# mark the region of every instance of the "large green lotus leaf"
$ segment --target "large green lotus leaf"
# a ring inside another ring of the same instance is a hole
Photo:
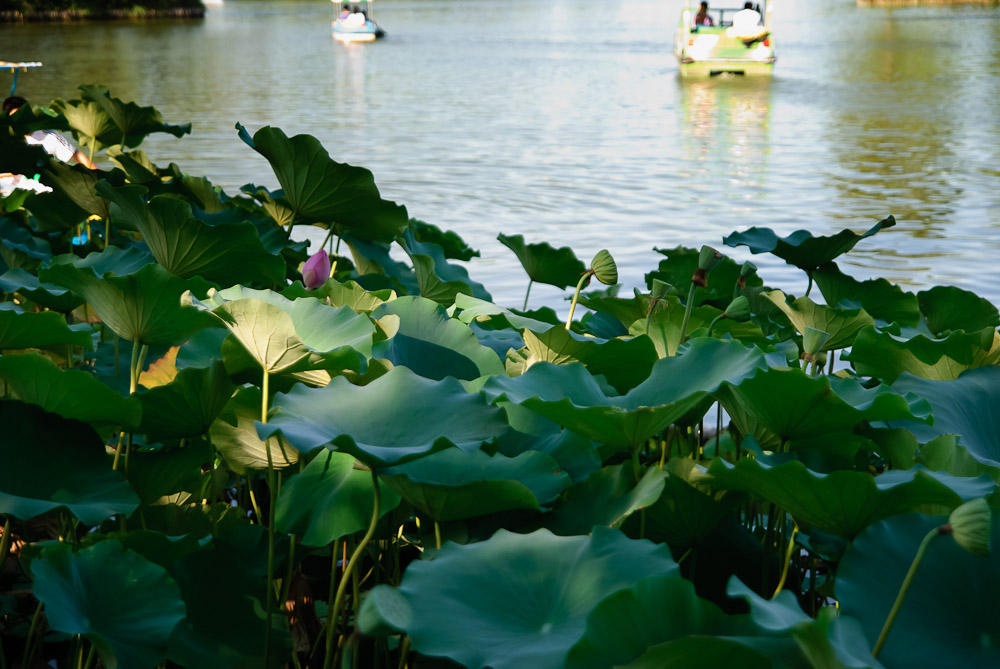
[[[42,307],[63,313],[69,312],[84,302],[81,298],[63,287],[39,281],[37,277],[21,268],[15,268],[7,271],[0,276],[0,291],[7,293],[19,293]]]
[[[6,384],[8,393],[13,393],[13,398],[39,406],[49,412],[88,423],[105,436],[110,429],[119,426],[132,431],[139,426],[142,409],[138,399],[124,397],[102,383],[89,373],[76,370],[62,370],[41,354],[0,356],[0,377]]]
[[[216,326],[217,322],[214,318],[195,309],[181,304],[181,295],[193,285],[175,276],[156,264],[147,265],[133,274],[118,277],[107,275],[99,278],[89,267],[79,268],[66,264],[56,264],[40,272],[41,278],[65,286],[85,299],[95,310],[103,322],[122,338],[147,345],[165,344],[170,345],[180,343],[202,328]]]
[[[614,318],[625,329],[638,320],[646,318],[650,310],[651,298],[640,294],[636,288],[633,298],[625,298],[601,295],[581,294],[579,301],[580,304],[596,312],[606,314]]]
[[[566,427],[613,449],[624,449],[640,445],[698,406],[725,381],[738,383],[766,365],[762,352],[735,342],[703,338],[694,341],[683,356],[661,359],[655,363],[648,378],[625,395],[609,396],[581,364],[555,365],[539,362],[517,378],[493,377],[482,388],[493,397],[501,396],[520,404]]]
[[[514,252],[531,281],[552,285],[563,289],[576,284],[587,269],[586,265],[576,257],[572,249],[568,247],[554,248],[547,243],[526,243],[522,235],[507,236],[500,233],[497,238],[499,242]]]
[[[155,262],[154,258],[146,251],[138,246],[134,246],[124,249],[114,246],[109,246],[98,252],[93,252],[82,258],[72,254],[59,255],[52,259],[51,265],[70,265],[79,269],[89,268],[98,276],[104,276],[110,274],[121,276],[135,273],[144,267]]]
[[[285,278],[285,263],[281,256],[270,253],[263,246],[254,225],[248,221],[214,226],[202,222],[194,217],[190,204],[174,197],[163,195],[151,198],[147,204],[142,197],[149,191],[141,186],[128,186],[116,189],[106,184],[99,184],[96,191],[112,202],[112,218],[114,222],[124,219],[140,233],[158,263],[173,274],[185,278],[200,276],[208,281],[225,286],[241,283],[275,283]]]
[[[414,232],[414,236],[416,241],[440,246],[446,258],[468,261],[481,255],[479,251],[470,247],[466,241],[456,232],[449,230],[442,230],[437,226],[412,218],[409,221],[409,226]]]
[[[553,326],[542,332],[523,331],[525,351],[517,356],[515,364],[511,364],[508,357],[507,374],[526,369],[539,362],[549,362],[560,365],[575,361],[583,364],[591,374],[604,376],[619,393],[627,392],[647,379],[653,365],[659,358],[654,344],[648,337],[636,337],[628,339],[600,339],[576,334],[558,326]]]
[[[873,523],[893,515],[913,511],[923,505],[938,505],[953,509],[965,501],[992,493],[995,483],[986,475],[973,479],[955,477],[944,473],[927,471],[921,467],[905,470],[891,470],[876,477],[867,472],[845,470],[824,474],[813,472],[799,461],[789,461],[774,467],[751,458],[743,458],[733,466],[721,459],[713,460],[708,470],[713,488],[749,492],[759,499],[772,502],[789,512],[800,523],[851,540]]]
[[[965,447],[974,458],[990,466],[1000,466],[1000,367],[990,366],[965,371],[956,380],[940,381],[923,379],[907,374],[902,374],[892,387],[899,392],[915,393],[930,402],[934,418],[933,426],[912,422],[895,422],[892,426],[905,427],[913,433],[921,443],[925,443],[940,435],[954,434],[959,436],[958,443]]]
[[[295,534],[304,546],[325,546],[340,538],[362,530],[370,524],[373,510],[374,488],[370,472],[355,468],[355,458],[348,454],[323,450],[301,472],[289,478],[282,487],[276,503],[275,520],[277,529],[282,532]],[[381,500],[380,505],[380,517],[398,507],[400,499],[396,493],[380,481]]]
[[[382,474],[388,484],[394,489],[420,513],[439,521],[454,521],[514,509],[535,509],[551,501],[570,485],[571,481],[551,456],[538,452],[526,452],[512,458],[497,454],[491,456],[481,451],[465,452],[459,449],[448,449],[414,461],[383,470]]]
[[[410,563],[395,598],[370,594],[362,606],[362,633],[374,627],[371,621],[382,620],[405,631],[412,640],[413,649],[425,655],[447,657],[467,667],[554,669],[562,667],[568,650],[585,635],[587,615],[605,598],[636,583],[647,575],[677,570],[666,547],[628,539],[618,531],[597,527],[591,536],[558,537],[543,529],[523,536],[502,530],[485,542],[463,546],[447,543],[433,560]],[[376,590],[388,590],[388,586],[378,586]]]
[[[775,451],[787,442],[792,442],[792,448],[809,448],[809,440],[834,434],[850,434],[858,424],[864,421],[911,420],[929,421],[930,404],[912,394],[900,394],[899,390],[882,385],[869,389],[853,378],[812,377],[797,369],[771,368],[737,383],[726,384],[715,394],[743,435],[753,435],[762,448]]]
[[[121,172],[106,172],[88,169],[80,165],[72,165],[55,160],[51,160],[42,170],[44,181],[71,200],[88,215],[96,215],[106,220],[110,211],[110,202],[95,190],[97,185],[101,180],[108,180],[117,186],[123,185],[123,176]]]
[[[711,495],[704,488],[705,475],[692,459],[685,458],[671,458],[666,465],[667,475],[664,480],[663,491],[652,505],[646,508],[641,524],[634,515],[626,523],[623,530],[630,536],[636,536],[641,528],[643,537],[659,543],[667,543],[676,554],[681,554],[690,548],[698,546],[719,524],[725,517],[732,514],[731,496],[725,496],[720,500],[720,493],[713,491]]]
[[[262,406],[260,389],[256,387],[248,387],[240,390],[231,398],[209,429],[210,439],[231,470],[238,474],[244,474],[251,470],[266,470],[268,466],[267,448],[264,440],[259,437],[255,422],[260,420]],[[280,435],[271,439],[271,459],[275,468],[284,468],[298,461],[299,453]]]
[[[382,305],[372,312],[372,318],[381,319],[388,315],[399,317],[399,327],[394,336],[376,345],[373,350],[374,357],[388,360],[398,366],[406,366],[419,375],[436,380],[452,377],[467,380],[504,373],[503,365],[496,353],[481,344],[470,328],[459,320],[450,318],[442,306],[426,298],[417,296],[404,296]]]
[[[469,451],[475,450],[484,441],[501,433],[506,426],[501,411],[488,405],[483,396],[470,394],[453,378],[434,381],[419,376],[405,367],[396,367],[363,387],[354,386],[342,377],[336,377],[324,388],[294,387],[289,393],[276,395],[273,402],[274,411],[268,423],[257,426],[261,437],[280,431],[296,449],[305,452],[327,445],[350,453],[367,464],[381,466],[401,463],[453,446]]]
[[[493,299],[483,285],[472,280],[464,267],[448,262],[441,247],[433,244],[416,241],[412,228],[408,229],[402,237],[401,244],[413,263],[420,294],[425,297],[446,306],[453,305],[458,294],[468,294],[486,300]]]
[[[921,464],[934,471],[942,471],[960,477],[976,477],[982,474],[986,474],[996,481],[1000,481],[1000,467],[985,464],[973,456],[966,447],[956,443],[957,435],[942,435],[920,446],[914,457],[915,462]]]
[[[260,599],[266,591],[266,581],[248,564],[246,551],[233,542],[216,540],[210,548],[189,554],[170,567],[187,608],[187,615],[174,629],[169,641],[168,659],[190,669],[245,669],[264,666],[265,642],[265,609]],[[279,667],[287,660],[290,650],[290,640],[285,616],[275,615],[272,623],[270,657],[270,666]],[[266,538],[263,552],[266,557]]]
[[[593,473],[586,481],[573,485],[567,492],[564,500],[545,522],[545,526],[557,535],[570,535],[587,534],[593,526],[619,527],[631,514],[655,504],[663,491],[666,474],[657,468],[649,468],[638,482],[630,464],[605,467]]]
[[[4,466],[0,470],[0,512],[25,520],[64,507],[85,524],[96,525],[114,514],[129,514],[139,505],[139,499],[120,473],[111,469],[105,451],[104,443],[90,427],[78,421],[66,419],[29,404],[9,399],[0,401],[0,424],[4,425],[4,437],[0,442]]]
[[[166,658],[168,640],[175,626],[185,616],[185,606],[176,583],[164,568],[123,547],[119,542],[110,539],[74,553],[68,543],[47,547],[32,564],[34,594],[45,607],[47,622],[52,629],[69,634],[82,634],[94,643],[106,668],[154,667]]]
[[[318,369],[363,371],[370,353],[375,327],[368,318],[345,307],[333,308],[311,297],[289,300],[277,293],[235,286],[216,293],[204,302],[193,300],[193,304],[216,315],[231,331],[242,346],[266,372],[276,374]]]
[[[241,139],[268,160],[283,190],[284,198],[294,212],[296,223],[321,223],[347,232],[361,240],[391,242],[409,224],[405,207],[381,198],[370,170],[334,161],[316,138],[309,135],[299,135],[289,138],[279,129],[266,126],[257,131],[251,139],[245,128],[237,124]]]
[[[51,107],[64,116],[70,128],[79,143],[83,144],[87,150],[93,148],[99,150],[105,147],[120,143],[122,137],[108,113],[95,102],[90,100],[75,100],[65,101],[60,98],[51,103]]]
[[[827,304],[833,307],[842,306],[849,307],[860,306],[875,319],[889,323],[895,322],[905,326],[916,326],[920,319],[920,310],[916,295],[905,291],[883,278],[861,281],[841,272],[835,263],[830,262],[820,267],[813,272],[813,277]]]
[[[518,330],[529,329],[536,332],[543,332],[556,325],[562,326],[557,323],[551,323],[522,315],[510,310],[500,307],[494,303],[465,294],[457,294],[455,300],[455,306],[458,310],[456,316],[462,322],[470,325],[475,322],[484,327],[500,330],[505,329],[513,329]]]
[[[831,236],[814,237],[808,230],[800,230],[780,239],[772,229],[752,227],[743,232],[736,232],[724,238],[724,243],[729,247],[747,246],[753,254],[770,253],[782,259],[787,263],[808,271],[815,269],[852,249],[860,240],[873,235],[884,229],[895,225],[895,218],[890,215],[860,235],[850,230],[843,230]]]
[[[949,536],[939,536],[930,543],[879,657],[889,667],[928,669],[943,667],[986,668],[1000,666],[1000,611],[996,604],[1000,595],[1000,553],[994,548],[1000,544],[1000,523],[992,522],[991,542],[994,549],[989,557],[974,555],[963,549]],[[929,531],[948,522],[948,518],[929,518],[918,514],[895,517],[872,526],[849,546],[841,561],[837,574],[836,593],[842,611],[859,620],[870,643],[875,643],[922,540]]]
[[[574,432],[567,430],[530,410],[511,402],[500,401],[496,404],[505,410],[509,427],[504,433],[490,443],[488,448],[509,457],[513,457],[527,451],[535,451],[548,454],[556,460],[560,468],[569,475],[573,482],[585,481],[593,472],[600,468],[600,460],[592,441]]]
[[[195,441],[184,446],[156,451],[141,451],[130,455],[128,469],[129,481],[133,486],[144,504],[152,504],[164,496],[187,491],[198,495],[198,500],[207,475],[203,474],[203,468],[211,463],[214,457],[205,441]]]
[[[420,290],[415,272],[410,266],[393,258],[390,254],[390,243],[368,242],[345,234],[340,237],[348,246],[351,251],[358,274],[357,283],[370,290],[390,287],[400,294],[418,294]]]
[[[654,249],[659,253],[667,257],[659,261],[658,269],[645,275],[645,281],[648,288],[652,288],[652,279],[658,279],[676,287],[681,294],[686,296],[694,274],[698,267],[700,250],[679,246],[671,249]],[[728,257],[724,257],[721,263],[707,274],[707,288],[697,287],[694,300],[695,306],[710,302],[720,309],[724,309],[731,300],[741,272],[741,265]],[[755,274],[746,279],[746,286],[754,287],[763,285],[760,277]]]
[[[12,220],[7,218],[0,218],[0,257],[7,263],[8,267],[16,267],[36,261],[44,261],[52,258],[52,253],[49,241],[32,234],[29,228],[16,223]],[[14,262],[15,258],[21,262]]]
[[[143,408],[140,432],[160,438],[190,437],[205,434],[229,400],[235,388],[220,360],[212,360],[208,368],[190,368],[179,371],[169,383],[155,387],[138,396]]]
[[[1000,314],[993,304],[971,292],[952,286],[937,286],[917,294],[921,313],[923,314],[930,332],[939,336],[950,331],[961,330],[972,332],[987,328],[994,329],[1000,326]]]
[[[326,301],[332,306],[340,307],[345,306],[359,313],[370,313],[383,304],[394,300],[398,297],[393,290],[387,289],[372,291],[367,291],[355,281],[339,282],[333,279],[328,279],[324,284],[313,290],[307,290],[299,280],[281,291],[282,295],[289,299],[294,300],[301,297],[311,297]]]
[[[139,150],[128,152],[123,150],[121,146],[110,148],[106,155],[110,161],[126,173],[129,182],[133,184],[148,184],[160,179],[159,170],[143,151]]]
[[[294,224],[295,213],[284,199],[284,194],[282,190],[270,191],[264,187],[253,184],[246,184],[241,187],[241,192],[248,194],[260,203],[261,208],[270,216],[277,226],[284,228]]]
[[[38,313],[22,312],[18,309],[0,308],[0,349],[18,349],[53,346],[62,344],[93,349],[92,333],[89,327],[68,326],[62,315],[51,311]]]
[[[677,297],[670,296],[660,301],[649,318],[642,317],[629,325],[629,334],[635,336],[646,335],[653,343],[659,357],[671,357],[676,355],[681,343],[681,328],[684,318],[685,308]],[[726,318],[716,322],[713,334],[722,337],[727,335],[746,344],[764,344],[769,343],[758,325],[752,321],[740,323]],[[712,306],[702,305],[694,308],[689,318],[687,335],[692,339],[699,335],[707,335],[706,329],[723,311]]]
[[[831,336],[822,349],[826,351],[850,347],[859,331],[874,324],[872,318],[862,309],[845,309],[816,304],[807,297],[800,297],[789,304],[783,291],[777,290],[763,295],[786,315],[800,334],[804,333],[808,326],[827,333]]]
[[[936,380],[953,380],[966,370],[979,367],[994,365],[1000,362],[1000,336],[994,328],[984,329],[977,332],[951,332],[943,339],[931,339],[921,334],[906,339],[869,327],[858,333],[850,353],[842,356],[861,376],[871,376],[891,384],[903,373],[908,372],[920,377]]]
[[[142,107],[133,102],[127,102],[111,97],[108,87],[97,85],[81,85],[79,89],[84,100],[94,103],[105,112],[116,128],[121,137],[115,142],[131,147],[137,146],[147,135],[158,132],[168,133],[178,138],[191,132],[191,124],[173,125],[164,123],[161,114],[153,107]]]

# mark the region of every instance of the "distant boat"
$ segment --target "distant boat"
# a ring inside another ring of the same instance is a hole
[[[344,10],[332,23],[332,30],[334,39],[344,42],[363,42],[372,41],[385,37],[385,32],[373,21],[373,0],[365,0],[366,10],[360,10],[358,4],[343,3],[345,7],[350,4],[354,11]],[[335,9],[342,4],[337,0],[330,0],[335,4]]]
[[[696,0],[686,0],[675,36],[674,52],[679,64],[679,70],[682,77],[702,77],[730,74],[752,76],[771,76],[775,60],[774,39],[771,33],[773,0],[761,0],[754,9],[754,13],[738,15],[744,8],[709,8],[707,21],[711,24],[695,25],[700,2]]]

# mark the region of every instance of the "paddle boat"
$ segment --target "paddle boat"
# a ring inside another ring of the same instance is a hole
[[[335,11],[350,6],[350,10],[344,9],[332,23],[333,38],[342,42],[363,42],[372,41],[384,37],[385,33],[373,20],[373,5],[372,0],[365,0],[365,10],[361,11],[359,5],[338,0],[330,0],[334,3]]]
[[[706,77],[728,74],[744,76],[768,76],[772,74],[775,59],[774,40],[771,32],[773,0],[761,0],[749,11],[745,7],[709,8],[703,13],[700,0],[686,0],[675,36],[674,52],[679,64],[679,72],[682,77]]]

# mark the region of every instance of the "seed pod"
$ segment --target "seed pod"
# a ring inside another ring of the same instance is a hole
[[[731,320],[739,322],[745,322],[750,319],[751,313],[749,302],[745,296],[738,296],[725,308],[725,315]]]
[[[591,263],[591,269],[598,280],[602,283],[608,285],[613,285],[617,283],[618,279],[618,273],[616,264],[609,251],[604,248],[596,254]]]
[[[742,264],[740,275],[740,278],[744,279],[756,273],[757,269],[756,265],[750,261],[747,261]]]
[[[706,273],[709,272],[720,264],[724,257],[723,255],[713,248],[706,245],[701,247],[699,256],[698,269]]]
[[[812,356],[820,351],[830,338],[830,334],[821,330],[807,326],[803,334],[803,347],[806,354]]]
[[[991,523],[991,509],[984,498],[979,498],[965,503],[958,507],[950,514],[949,521],[954,539],[963,548],[976,555],[988,555],[990,547]]]

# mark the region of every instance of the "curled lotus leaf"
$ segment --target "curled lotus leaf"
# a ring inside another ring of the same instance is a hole
[[[93,349],[92,333],[88,325],[76,326],[68,326],[62,315],[51,311],[38,313],[24,312],[18,308],[9,308],[5,306],[0,308],[0,349],[20,349],[63,345],[80,346],[87,349]],[[3,305],[15,306],[11,301]]]
[[[787,263],[808,271],[813,270],[849,251],[861,240],[895,225],[895,218],[890,215],[873,226],[863,233],[857,234],[850,230],[842,230],[831,236],[815,236],[807,230],[798,230],[785,237],[780,237],[770,228],[752,227],[745,231],[733,233],[722,240],[729,247],[747,246],[753,254],[770,253],[782,259]]]
[[[131,147],[137,146],[149,134],[160,132],[180,137],[191,132],[191,124],[173,125],[164,123],[162,116],[153,106],[143,107],[133,102],[128,102],[112,97],[107,87],[98,85],[83,85],[79,87],[82,99],[95,104],[105,112],[119,134],[116,143]]]
[[[952,331],[959,330],[970,332],[986,329],[996,329],[1000,324],[1000,314],[995,306],[987,300],[971,292],[952,286],[936,286],[926,291],[921,291],[917,295],[921,312],[931,333],[939,336]]]
[[[547,243],[527,243],[522,235],[507,236],[500,233],[497,238],[499,242],[514,252],[531,281],[555,286],[564,289],[575,284],[587,269],[583,262],[578,259],[570,247],[554,248]]]
[[[916,295],[904,291],[898,286],[883,278],[860,281],[840,271],[836,264],[831,262],[823,265],[813,273],[813,277],[827,304],[833,307],[861,307],[874,319],[887,323],[895,322],[905,326],[916,326],[920,319],[920,308]]]
[[[842,356],[861,376],[871,376],[891,384],[903,373],[908,373],[924,378],[935,380],[952,380],[968,369],[994,365],[1000,362],[1000,334],[994,329],[985,329],[974,332],[952,332],[942,339],[931,339],[920,333],[908,339],[870,327],[859,332],[849,354]]]
[[[407,229],[401,238],[401,245],[409,256],[413,266],[419,288],[420,295],[446,306],[453,305],[458,294],[467,294],[486,300],[492,299],[489,293],[482,284],[472,280],[464,267],[448,261],[442,248],[434,244],[416,241],[413,229]]]
[[[677,569],[665,546],[628,539],[618,531],[597,527],[591,536],[558,537],[543,529],[523,536],[502,530],[485,542],[462,546],[447,542],[432,561],[411,562],[397,591],[400,597],[369,595],[362,607],[361,618],[368,626],[362,632],[394,627],[405,631],[413,641],[413,649],[427,656],[447,657],[467,667],[555,669],[562,667],[570,648],[585,635],[587,616],[604,598],[633,585],[650,573],[664,574]]]
[[[482,395],[469,394],[454,377],[436,381],[421,377],[404,367],[396,367],[364,386],[354,386],[343,377],[336,377],[324,388],[309,388],[298,384],[290,392],[277,394],[273,401],[273,411],[268,423],[257,425],[262,439],[279,432],[298,450],[308,452],[324,446],[349,453],[373,467],[399,464],[437,451],[456,446],[468,452],[475,450],[485,441],[499,435],[506,427],[501,410],[488,405]]]

